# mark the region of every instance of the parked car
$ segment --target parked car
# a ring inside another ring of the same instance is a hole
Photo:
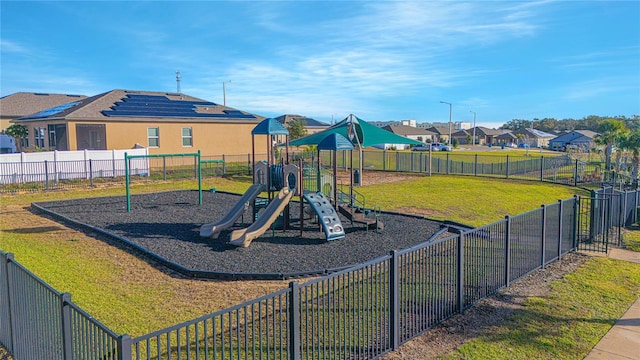
[[[451,147],[445,144],[441,143],[431,143],[432,151],[451,151],[452,149]]]
[[[518,148],[523,148],[527,149],[530,148],[530,145],[525,143],[520,143],[518,146]]]
[[[430,147],[427,145],[419,145],[412,147],[412,151],[429,151]]]

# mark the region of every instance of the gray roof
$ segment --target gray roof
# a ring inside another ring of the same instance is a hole
[[[326,123],[304,116],[292,114],[286,114],[274,118],[282,124],[286,126],[292,121],[297,120],[303,120],[305,123],[305,127],[319,127],[328,128],[330,125]]]
[[[79,100],[86,99],[85,95],[54,94],[40,93],[18,92],[0,98],[0,117],[5,118],[16,118],[35,113],[50,108],[64,104],[74,102]]]
[[[426,129],[419,128],[408,126],[400,125],[396,126],[392,125],[388,125],[381,128],[386,130],[398,135],[407,136],[424,136],[435,135],[437,134]]]
[[[43,111],[21,117],[13,121],[18,123],[23,122],[58,119],[107,122],[112,121],[169,121],[198,122],[238,120],[253,122],[262,121],[264,117],[248,113],[183,94],[160,92],[124,90],[117,89],[87,98],[78,99],[72,103],[47,109]]]

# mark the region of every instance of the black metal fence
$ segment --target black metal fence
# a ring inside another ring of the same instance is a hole
[[[69,294],[60,294],[17,263],[11,254],[0,253],[0,342],[14,354],[16,359],[250,359],[373,359],[391,350],[535,270],[543,267],[617,227],[637,222],[638,191],[621,192],[604,187],[594,198],[573,198],[557,202],[520,215],[506,217],[498,222],[438,239],[433,239],[414,247],[397,251],[357,266],[303,283],[291,282],[289,287],[259,298],[136,338],[115,334],[72,303]]]
[[[16,360],[45,359],[59,360],[76,359],[122,359],[122,350],[120,337],[81,309],[71,301],[71,295],[67,293],[59,293],[14,260],[12,253],[0,252],[0,343],[10,351]]]
[[[441,152],[420,152],[363,150],[362,169],[386,171],[478,176],[548,182],[593,188],[609,185],[621,189],[628,188],[635,185],[634,181],[623,174],[603,170],[599,164],[582,162],[567,155],[555,156],[504,156]],[[49,190],[93,186],[100,183],[120,183],[124,185],[124,160],[80,160],[76,161],[0,163],[0,192]],[[137,181],[156,180],[170,180],[195,178],[194,165],[174,160],[169,163],[154,159],[138,160],[145,163],[131,167]],[[251,175],[252,154],[237,154],[235,155],[220,155],[202,156],[202,178],[232,175]],[[292,152],[289,156],[289,161],[302,158],[316,162],[317,152]],[[346,170],[351,164],[349,152],[343,151],[337,158],[337,166]],[[331,164],[332,158],[323,152],[323,164]],[[359,156],[354,156],[354,168],[360,168]],[[256,160],[266,159],[266,154],[256,154]]]

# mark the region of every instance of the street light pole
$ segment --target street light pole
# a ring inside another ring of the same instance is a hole
[[[227,81],[223,81],[222,86],[223,84],[223,105],[226,106],[226,89],[225,84],[227,83],[231,83],[231,80]]]
[[[473,137],[472,144],[475,145],[476,133],[476,112],[474,111],[469,111],[474,114],[473,131]]]
[[[440,101],[440,103],[447,104],[448,104],[450,109],[449,112],[449,139],[448,141],[450,146],[452,143],[452,105],[450,102]]]

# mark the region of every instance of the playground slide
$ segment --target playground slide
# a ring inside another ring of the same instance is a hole
[[[294,191],[291,191],[285,186],[278,194],[276,198],[272,199],[267,207],[258,219],[258,220],[245,229],[236,230],[232,232],[230,243],[237,246],[248,247],[253,240],[265,233],[283,210],[292,198]]]
[[[200,236],[205,237],[211,237],[223,230],[231,227],[242,214],[250,202],[254,200],[265,188],[263,184],[253,184],[223,218],[216,222],[205,224],[200,227]]]
[[[304,199],[309,203],[317,215],[322,224],[322,228],[328,241],[335,240],[345,237],[345,232],[339,217],[332,205],[330,201],[326,198],[322,192],[318,192],[316,193],[308,193],[303,195]]]

